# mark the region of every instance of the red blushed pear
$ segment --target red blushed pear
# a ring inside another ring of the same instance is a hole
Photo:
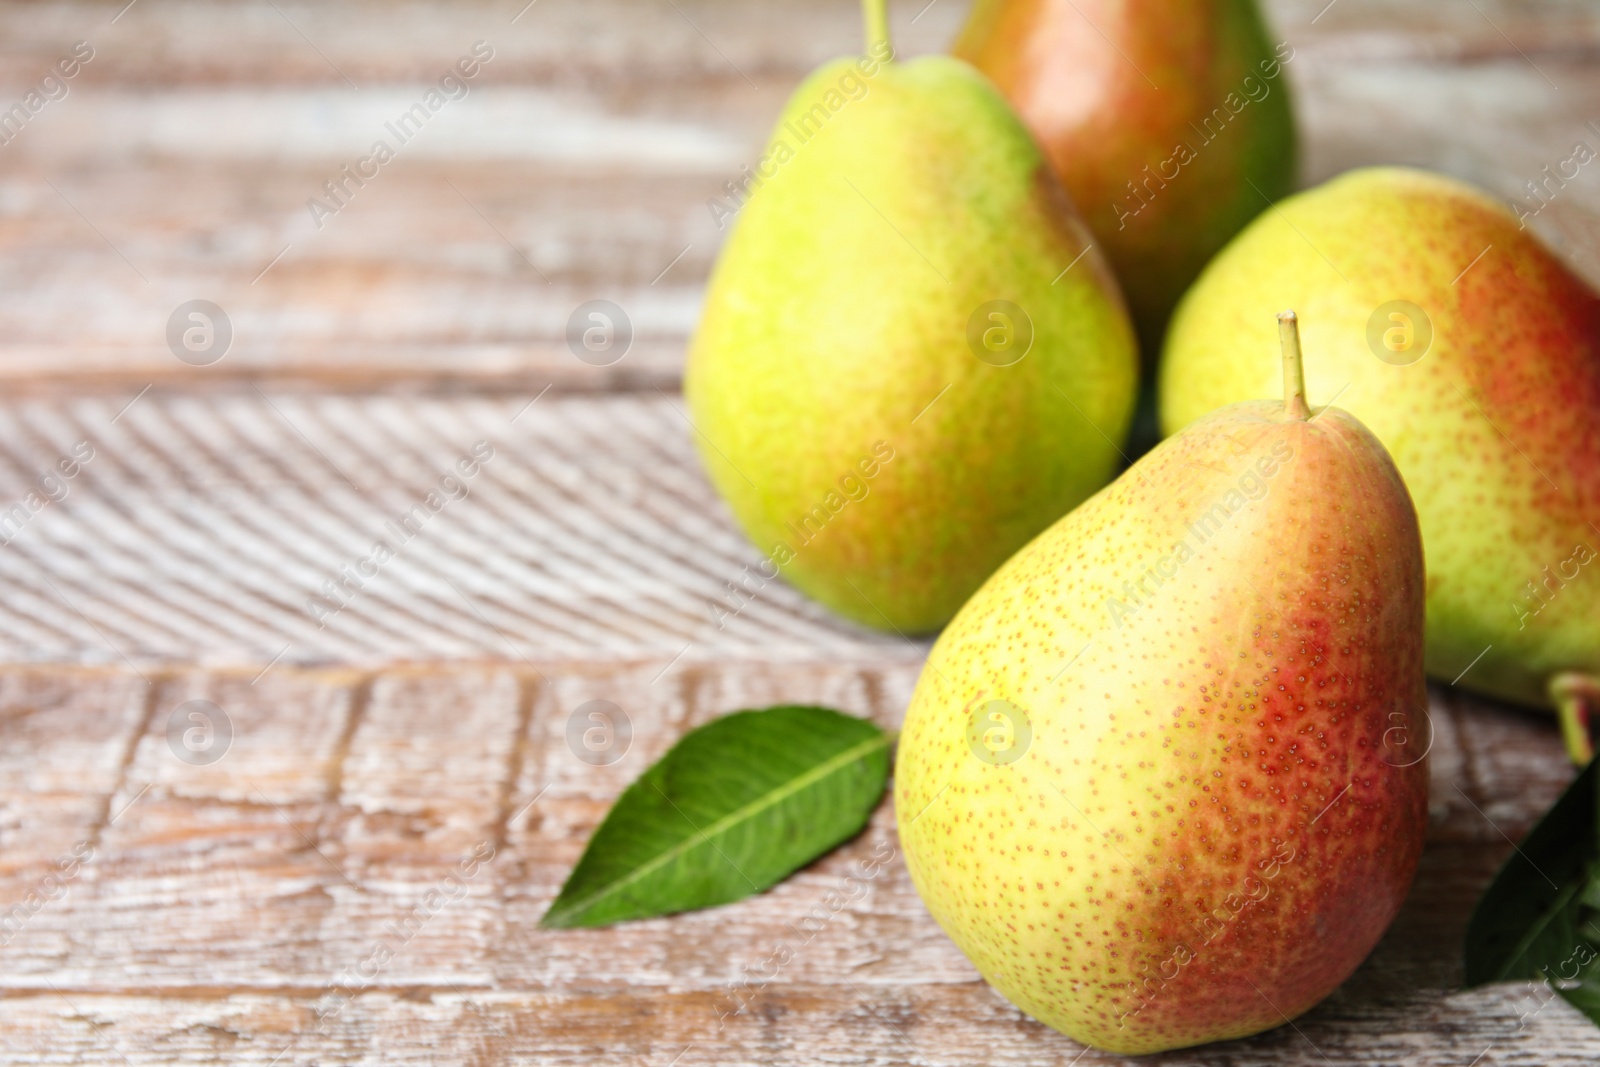
[[[1204,265],[1240,228],[1293,187],[1296,137],[1284,69],[1294,51],[1270,41],[1253,0],[980,0],[952,51],[988,74],[1034,133],[1122,283],[1146,354],[1153,367],[1170,311]]]
[[[1600,296],[1535,239],[1498,201],[1459,181],[1403,167],[1356,170],[1289,199],[1251,225],[1205,270],[1175,315],[1163,362],[1160,395],[1162,425],[1171,433],[1219,405],[1260,393],[1264,375],[1240,354],[1266,341],[1257,319],[1274,307],[1293,305],[1306,314],[1308,347],[1320,356],[1311,369],[1311,396],[1333,398],[1360,417],[1391,452],[1416,503],[1427,555],[1427,667],[1434,677],[1504,699],[1559,708],[1575,759],[1593,755],[1587,724],[1600,702]]]
[[[1281,315],[1284,400],[1243,402],[1214,412],[1165,442],[1010,559],[965,606],[938,640],[916,687],[899,745],[895,808],[909,869],[927,908],[991,983],[1025,1012],[1081,1041],[1119,1053],[1145,1053],[1253,1034],[1305,1012],[1342,982],[1374,947],[1405,899],[1423,844],[1427,806],[1422,547],[1411,499],[1384,447],[1356,418],[1337,408],[1308,409],[1293,313]]]

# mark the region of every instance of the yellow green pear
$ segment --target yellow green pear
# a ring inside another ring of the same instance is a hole
[[[1381,443],[1340,408],[1307,409],[1292,315],[1284,314],[1284,400],[1236,403],[1192,423],[1025,547],[993,575],[941,634],[920,677],[902,729],[895,776],[895,812],[909,870],[927,908],[988,981],[1025,1012],[1077,1040],[1120,1053],[1146,1053],[1251,1034],[1283,1024],[1327,996],[1368,954],[1403,903],[1422,848],[1427,816],[1422,550],[1412,501]]]
[[[1180,304],[1168,336],[1159,390],[1163,427],[1172,433],[1217,406],[1259,394],[1266,377],[1244,354],[1267,340],[1258,320],[1272,308],[1293,304],[1306,316],[1308,348],[1319,355],[1310,372],[1310,396],[1339,404],[1358,415],[1390,450],[1416,502],[1428,561],[1427,669],[1437,678],[1520,703],[1561,707],[1573,754],[1585,759],[1593,752],[1585,725],[1600,692],[1600,451],[1600,295],[1556,258],[1500,203],[1459,181],[1408,168],[1357,170],[1292,198],[1263,214],[1215,259]]]
[[[869,626],[908,633],[934,631],[1017,548],[1111,479],[1131,416],[1138,368],[1133,332],[1114,281],[1031,136],[990,83],[967,63],[939,55],[900,64],[891,58],[881,0],[868,0],[868,53],[822,66],[796,91],[754,167],[711,281],[686,367],[685,394],[707,472],[757,549],[793,584],[841,614]]]

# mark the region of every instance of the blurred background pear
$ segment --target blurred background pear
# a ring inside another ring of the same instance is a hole
[[[1207,261],[1245,224],[1293,187],[1297,142],[1284,69],[1294,50],[1269,38],[1254,0],[978,0],[953,50],[991,77],[1035,135],[1117,274],[1128,300],[1149,366],[1153,368],[1170,311]]]

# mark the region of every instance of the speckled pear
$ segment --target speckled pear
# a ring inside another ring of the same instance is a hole
[[[995,89],[971,65],[945,56],[892,62],[879,3],[869,3],[868,55],[826,65],[797,89],[757,165],[711,281],[686,367],[685,390],[700,451],[712,480],[760,554],[765,579],[778,574],[834,610],[869,627],[912,634],[939,628],[1008,555],[1112,478],[1130,421],[1137,375],[1135,339],[1115,283],[1032,138]]]
[[[1209,414],[1147,454],[1117,480],[1019,551],[975,595],[940,636],[916,687],[898,747],[895,810],[909,870],[928,909],[989,982],[1025,1012],[1083,1042],[1120,1053],[1147,1053],[1251,1034],[1283,1024],[1330,994],[1370,952],[1403,903],[1423,845],[1427,803],[1422,550],[1408,492],[1380,442],[1344,410],[1307,408],[1292,315],[1283,315],[1285,400],[1242,402]]]
[[[1310,395],[1333,399],[1359,416],[1390,450],[1415,500],[1428,560],[1426,665],[1440,679],[1520,703],[1559,707],[1574,755],[1584,760],[1593,752],[1585,725],[1600,706],[1600,396],[1600,295],[1554,256],[1497,201],[1456,180],[1402,167],[1357,170],[1283,202],[1246,229],[1207,269],[1176,312],[1164,357],[1160,390],[1162,423],[1170,433],[1224,404],[1260,393],[1265,376],[1242,354],[1266,341],[1257,320],[1274,308],[1292,304],[1306,316],[1308,349],[1321,356],[1310,368]]]

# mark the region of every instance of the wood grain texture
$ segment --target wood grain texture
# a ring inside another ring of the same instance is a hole
[[[859,48],[859,14],[852,0],[776,4],[731,0],[591,4],[537,3],[279,5],[255,2],[138,4],[114,20],[120,4],[0,4],[0,73],[19,95],[78,39],[91,42],[96,58],[0,154],[0,352],[0,379],[11,388],[137,389],[150,382],[201,390],[263,380],[281,388],[410,389],[671,389],[722,237],[707,203],[757,157],[786,95],[817,62]],[[1524,185],[1569,157],[1577,140],[1600,149],[1600,18],[1589,4],[1432,0],[1400,7],[1375,0],[1279,0],[1268,14],[1295,51],[1287,76],[1299,95],[1307,185],[1361,162],[1409,162],[1474,180],[1502,197],[1530,199]],[[1580,173],[1535,220],[1535,227],[1591,278],[1600,279],[1600,178]],[[164,336],[169,317],[183,301],[213,300],[230,316],[235,341],[221,362],[197,369],[174,358]],[[596,368],[575,358],[566,341],[569,316],[587,299],[611,299],[628,314],[633,345],[616,364]],[[465,98],[451,101],[403,146],[385,130],[478,39],[496,50]],[[943,48],[964,15],[961,3],[895,5],[898,44],[907,56]],[[382,137],[397,153],[333,215],[314,218],[309,206],[343,165],[356,163]]]
[[[0,671],[0,752],[27,751],[29,770],[0,778],[0,952],[0,1047],[8,1061],[274,1063],[376,1062],[709,1063],[980,1064],[1075,1061],[1082,1048],[1022,1016],[986,987],[922,908],[901,862],[888,799],[860,837],[765,894],[720,909],[596,930],[540,931],[536,923],[611,800],[678,734],[730,709],[783,698],[824,701],[896,727],[911,668],[687,667],[650,662],[604,671],[588,663],[543,662],[377,671],[163,672],[145,681],[126,669],[12,668]],[[1291,1028],[1148,1062],[1217,1065],[1299,1063],[1452,1064],[1581,1064],[1600,1056],[1600,1034],[1567,1007],[1515,986],[1463,992],[1457,946],[1473,900],[1511,845],[1561,789],[1568,774],[1548,721],[1459,701],[1445,690],[1434,692],[1433,802],[1428,849],[1412,896],[1390,933],[1351,982]],[[595,767],[568,746],[568,720],[593,699],[611,700],[631,722],[632,739],[614,763]],[[232,743],[215,762],[197,767],[176,757],[168,724],[192,700],[210,700],[232,723]],[[84,842],[91,856],[35,909],[25,903]],[[57,799],[49,835],[29,825],[34,804]],[[766,962],[783,942],[794,958],[775,972]],[[851,880],[864,863],[893,856],[873,873]],[[1079,1063],[1133,1062],[1089,1052]]]
[[[811,66],[859,46],[856,2],[415,0],[394,4],[111,0],[0,4],[0,109],[10,106],[80,39],[96,50],[79,76],[0,150],[0,929],[0,1062],[78,1064],[1116,1064],[1024,1018],[985,986],[924,911],[897,856],[855,893],[851,869],[898,845],[887,801],[862,836],[767,893],[724,909],[594,931],[541,932],[536,923],[615,795],[687,729],[739,707],[812,700],[897,725],[926,647],[849,627],[780,583],[727,599],[758,559],[705,483],[676,390],[684,348],[721,238],[705,203],[758,154],[778,107]],[[1268,17],[1297,51],[1288,69],[1305,131],[1304,184],[1370,161],[1431,165],[1513,199],[1581,140],[1600,147],[1600,10],[1582,0],[1273,0]],[[1339,992],[1300,1021],[1255,1038],[1139,1062],[1230,1067],[1276,1064],[1573,1065],[1600,1062],[1600,1033],[1548,992],[1515,986],[1460,991],[1459,940],[1476,894],[1569,775],[1549,719],[1435,690],[1429,844],[1412,898],[1375,954]],[[479,39],[495,48],[480,77],[319,227],[306,204]],[[1533,222],[1579,269],[1600,280],[1600,180],[1586,167]],[[573,308],[598,297],[623,305],[636,332],[626,356],[606,367],[580,362],[565,339]],[[222,304],[235,334],[225,358],[199,368],[175,358],[165,335],[174,308],[196,297]],[[903,54],[940,50],[965,14],[962,3],[893,4]],[[597,700],[620,709],[613,762],[583,762],[568,742]],[[440,482],[480,440],[495,449],[455,494]],[[385,531],[432,493],[447,501],[406,538]],[[398,551],[358,584],[349,574],[387,536]],[[82,441],[94,451],[70,480],[44,479]],[[799,950],[775,976],[764,965],[783,938]]]
[[[251,389],[240,395],[162,395],[0,401],[0,574],[9,609],[0,615],[0,662],[217,663],[383,664],[399,660],[572,657],[610,662],[647,657],[703,662],[726,658],[919,662],[926,647],[845,624],[782,582],[761,582],[758,555],[738,531],[702,474],[680,399],[662,394],[489,399],[284,394]],[[41,480],[85,442],[94,452],[71,479]]]

